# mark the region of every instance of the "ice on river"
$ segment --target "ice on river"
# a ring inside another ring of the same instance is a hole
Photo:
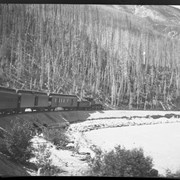
[[[160,174],[165,175],[166,169],[170,169],[173,173],[180,168],[180,123],[168,123],[166,124],[147,125],[139,126],[130,126],[114,128],[109,128],[90,131],[85,133],[85,137],[96,145],[101,147],[104,150],[110,150],[117,145],[121,145],[128,149],[142,147],[146,156],[150,156],[153,158],[154,168],[158,169]]]

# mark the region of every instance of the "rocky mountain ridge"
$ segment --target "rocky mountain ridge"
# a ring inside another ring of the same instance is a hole
[[[145,19],[153,28],[153,29],[158,31],[159,32],[166,34],[170,37],[173,38],[178,38],[179,40],[180,28],[179,26],[180,22],[180,9],[171,6],[163,5],[119,5],[113,5],[113,8],[117,9],[121,12],[125,12],[129,14],[134,15],[137,17],[139,17]]]

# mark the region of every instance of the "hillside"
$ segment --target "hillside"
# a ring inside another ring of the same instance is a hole
[[[178,98],[180,94],[179,65],[179,58],[180,54],[179,49],[180,44],[179,37],[180,28],[179,27],[180,11],[170,6],[146,6],[124,5],[75,5],[13,4],[0,4],[0,20],[2,25],[0,28],[0,85],[12,87],[20,89],[27,89],[70,94],[75,94],[80,97],[87,96],[91,96],[102,103],[121,108],[123,107],[131,109],[178,109]]]

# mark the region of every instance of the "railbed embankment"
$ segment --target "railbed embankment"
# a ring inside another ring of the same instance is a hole
[[[54,128],[65,128],[69,126],[69,124],[73,124],[74,127],[76,123],[83,123],[84,127],[87,126],[91,129],[94,129],[110,127],[117,127],[133,125],[154,124],[159,123],[180,122],[180,111],[136,111],[114,110],[107,110],[105,111],[65,111],[45,112],[29,113],[12,115],[4,117],[0,117],[0,127],[8,131],[11,126],[11,121],[21,120],[22,121],[27,121],[31,122],[35,124],[39,127]],[[83,130],[78,129],[82,132]]]

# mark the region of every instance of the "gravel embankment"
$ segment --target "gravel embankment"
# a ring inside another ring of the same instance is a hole
[[[148,118],[132,118],[123,118],[109,119],[111,118],[105,119],[106,118],[95,120],[90,120],[78,123],[71,124],[69,128],[68,127],[68,131],[79,132],[85,132],[89,131],[94,130],[105,128],[109,128],[127,126],[144,125],[149,125],[167,123],[175,123],[180,122],[180,118],[176,117],[172,117],[168,119],[167,117],[154,118],[154,117],[149,116]]]

